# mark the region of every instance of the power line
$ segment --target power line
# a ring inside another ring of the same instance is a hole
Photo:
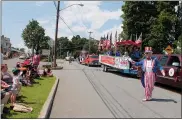
[[[55,1],[53,1],[53,3],[57,11],[57,6]]]
[[[81,23],[82,27],[83,27],[87,30],[85,31],[88,31],[87,27],[83,21],[83,14],[82,9],[84,8],[79,9],[81,8],[78,8],[78,5],[77,7],[79,10],[81,15],[81,21],[82,25]],[[83,3],[79,0],[80,4],[81,4]]]
[[[74,36],[74,32],[72,30],[67,24],[63,18],[63,17],[60,16],[60,17],[64,23],[73,34]]]

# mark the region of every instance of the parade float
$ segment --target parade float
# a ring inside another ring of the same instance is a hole
[[[122,73],[130,74],[140,76],[138,70],[139,72],[139,68],[133,67],[131,63],[133,61],[130,56],[125,54],[126,55],[115,56],[117,55],[110,55],[103,53],[104,54],[99,54],[99,61],[102,66],[104,72],[106,72],[112,69],[119,71]],[[107,52],[107,51],[115,49],[115,52],[121,45],[124,49],[124,53],[128,47],[140,47],[141,45],[141,40],[136,40],[135,42],[131,40],[124,40],[119,42],[115,42],[115,44],[114,46],[112,45],[110,40],[102,40],[99,45],[99,50],[102,51]]]

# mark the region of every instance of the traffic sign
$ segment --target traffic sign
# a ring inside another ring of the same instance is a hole
[[[172,54],[173,52],[173,50],[171,46],[169,44],[165,50],[168,54]]]
[[[43,49],[42,52],[43,55],[50,55],[50,50],[46,49]]]

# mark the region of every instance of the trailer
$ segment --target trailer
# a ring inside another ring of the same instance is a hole
[[[119,72],[132,75],[136,75],[136,76],[138,75],[138,71],[137,68],[133,67],[131,63],[128,59],[128,57],[121,56],[121,57],[112,56],[106,55],[99,55],[99,61],[102,67],[104,72],[107,72],[112,69],[113,70],[119,71]]]

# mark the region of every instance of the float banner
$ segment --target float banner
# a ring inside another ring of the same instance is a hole
[[[124,57],[115,57],[115,63],[114,67],[120,69],[130,69],[130,65],[128,60]]]
[[[101,58],[100,62],[103,63],[110,65],[115,65],[115,58],[111,56],[101,56]]]

